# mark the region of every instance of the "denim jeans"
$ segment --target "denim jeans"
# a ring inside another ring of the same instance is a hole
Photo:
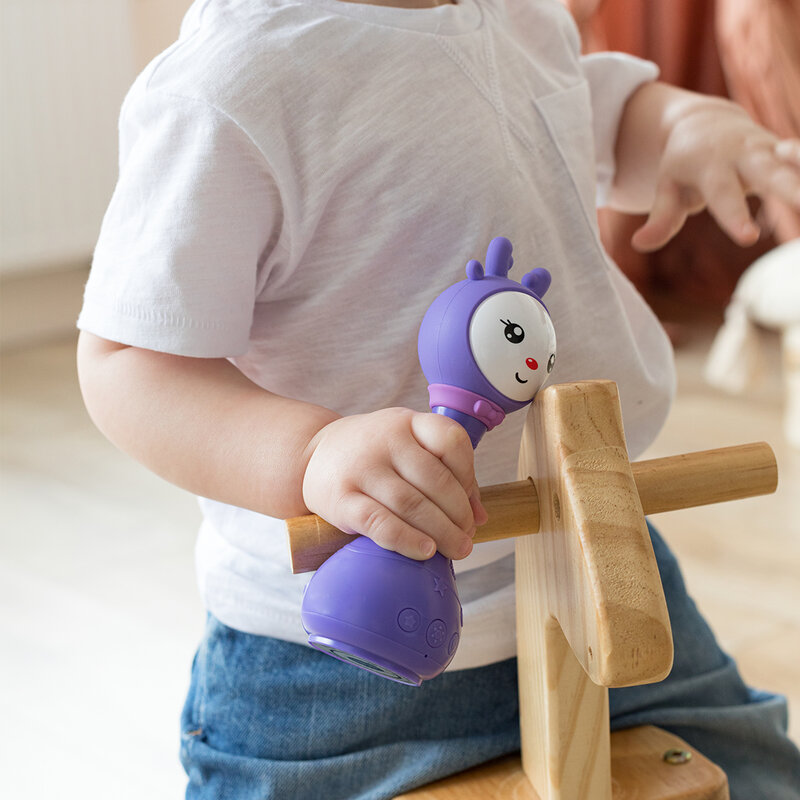
[[[357,669],[304,646],[234,631],[209,615],[206,634],[193,663],[192,681],[183,713],[181,759],[189,777],[186,800],[380,800],[520,749],[516,659],[512,659],[476,669],[448,672],[415,688],[394,683]],[[652,724],[674,732],[721,766],[728,775],[732,800],[800,800],[800,753],[786,736],[787,712],[784,698],[748,688],[687,595],[677,562],[658,534],[650,530],[671,617],[675,650],[674,670],[662,683],[610,690],[611,729]]]

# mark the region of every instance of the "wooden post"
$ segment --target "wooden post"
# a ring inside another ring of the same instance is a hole
[[[554,385],[540,393],[526,421],[520,449],[519,478],[533,478],[539,499],[540,534],[516,540],[517,624],[523,769],[541,800],[611,800],[611,784],[607,687],[663,680],[672,666],[672,643],[666,604],[640,500],[627,455],[616,387],[609,381]]]
[[[522,761],[510,758],[453,776],[401,796],[403,800],[715,800],[728,800],[725,773],[676,736],[649,726],[609,734],[608,688],[663,680],[672,665],[672,643],[666,607],[639,493],[651,495],[655,508],[680,507],[700,497],[728,498],[733,484],[748,497],[764,466],[770,476],[765,485],[774,487],[774,463],[766,453],[722,453],[725,467],[698,492],[695,480],[687,488],[683,457],[647,463],[640,482],[628,461],[616,386],[606,380],[555,386],[542,392],[529,412],[521,443],[519,463],[520,488],[532,479],[536,485],[536,536],[522,536],[516,542],[517,625]],[[674,767],[663,756],[670,751],[679,754],[685,765]],[[691,454],[687,461],[702,464],[710,459],[704,454]],[[752,478],[746,481],[738,474],[743,469]],[[713,473],[707,462],[699,473]],[[709,462],[720,465],[718,453]]]
[[[773,457],[758,444],[751,453],[723,453],[724,466],[717,455],[699,454],[645,463],[638,479],[628,460],[616,385],[605,380],[552,386],[539,394],[526,419],[519,455],[519,488],[532,479],[536,492],[534,536],[520,536],[516,543],[517,633],[522,764],[508,758],[402,795],[402,800],[508,800],[728,800],[725,773],[673,734],[647,726],[609,734],[608,687],[654,682],[665,678],[672,665],[672,640],[665,600],[639,494],[649,495],[655,510],[695,504],[694,500],[710,496],[718,500],[751,495],[754,485],[773,492],[777,477]],[[699,463],[698,475],[712,476],[714,464],[722,466],[715,478],[687,481],[687,460],[690,474]],[[677,752],[688,766],[672,767],[664,757],[667,752]]]

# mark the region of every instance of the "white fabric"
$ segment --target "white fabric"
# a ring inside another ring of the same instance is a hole
[[[740,395],[756,384],[762,376],[766,346],[762,328],[781,330],[786,405],[784,421],[785,436],[792,446],[800,449],[800,238],[779,245],[755,261],[741,276],[725,313],[724,323],[716,334],[706,362],[705,377],[709,384],[723,391]]]
[[[731,393],[741,393],[756,383],[760,375],[763,354],[758,326],[781,330],[788,330],[800,326],[800,238],[782,244],[755,261],[741,276],[725,313],[725,319],[712,344],[706,364],[705,373],[706,379],[712,386]]]
[[[209,0],[194,4],[183,25],[180,41],[147,68],[125,100],[121,118],[121,174],[100,236],[78,326],[102,337],[145,348],[197,357],[229,357],[253,381],[273,391],[349,414],[398,405],[426,409],[427,389],[417,362],[416,335],[424,311],[439,292],[462,278],[468,258],[481,259],[492,236],[507,235],[515,246],[514,278],[537,265],[551,269],[554,281],[546,299],[558,334],[559,357],[552,381],[610,378],[620,386],[629,447],[634,457],[655,438],[670,405],[674,384],[671,348],[659,324],[634,289],[601,250],[595,216],[595,196],[604,197],[614,172],[613,149],[619,115],[630,92],[657,74],[654,65],[620,55],[580,57],[576,26],[557,0],[463,0],[458,4],[414,11],[327,0]],[[201,499],[204,519],[197,550],[201,590],[208,608],[225,623],[245,631],[303,642],[299,608],[305,577],[289,573],[283,522],[248,511]],[[464,636],[452,668],[471,667],[512,656],[515,652],[512,541],[483,545],[458,565],[465,620]],[[481,484],[513,480],[523,414],[515,414],[486,436],[476,452]]]

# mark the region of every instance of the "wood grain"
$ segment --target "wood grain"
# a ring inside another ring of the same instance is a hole
[[[612,800],[727,800],[727,778],[719,768],[678,737],[652,726],[643,726],[613,733],[610,737]],[[515,754],[457,774],[399,796],[395,800],[541,800],[523,772],[520,757]],[[684,764],[672,765],[664,761],[663,754],[672,749],[689,752],[692,758]],[[579,800],[596,800],[591,787]]]
[[[651,682],[667,676],[672,662],[672,642],[666,605],[642,509],[627,456],[616,385],[605,380],[553,386],[541,392],[528,414],[521,439],[518,476],[533,478],[540,501],[540,534],[517,539],[517,630],[522,758],[525,771],[542,800],[573,800],[591,795],[594,800],[608,800],[611,796],[607,687]]]

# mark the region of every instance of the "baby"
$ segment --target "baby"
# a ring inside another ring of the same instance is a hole
[[[120,178],[103,225],[80,319],[79,370],[86,406],[102,433],[148,468],[199,496],[204,518],[196,548],[199,582],[209,618],[183,713],[183,757],[190,798],[316,798],[378,800],[519,748],[514,627],[513,542],[472,546],[472,535],[486,519],[477,485],[512,480],[522,420],[511,419],[485,437],[475,459],[467,433],[453,420],[427,412],[426,383],[417,363],[416,336],[425,309],[499,233],[514,242],[515,275],[543,266],[554,275],[547,302],[559,339],[553,382],[606,378],[618,383],[631,458],[644,451],[662,426],[675,389],[670,344],[650,309],[601,249],[595,204],[651,214],[632,242],[640,249],[659,248],[679,230],[687,215],[706,207],[735,241],[747,246],[760,235],[745,200],[747,194],[774,195],[800,208],[800,141],[779,141],[726,100],[703,97],[659,83],[654,65],[616,53],[582,57],[574,23],[557,0],[467,0],[439,5],[428,0],[196,0],[184,22],[178,42],[151,63],[132,87],[120,115]],[[282,519],[310,512],[412,558],[425,559],[437,551],[456,560],[465,621],[460,647],[448,672],[416,689],[393,684],[305,647],[299,609],[306,577],[288,570]],[[677,732],[727,770],[733,798],[800,799],[800,757],[786,736],[784,699],[747,689],[689,599],[673,557],[652,531],[675,639],[675,669],[663,684],[612,691],[612,726],[653,723]]]

